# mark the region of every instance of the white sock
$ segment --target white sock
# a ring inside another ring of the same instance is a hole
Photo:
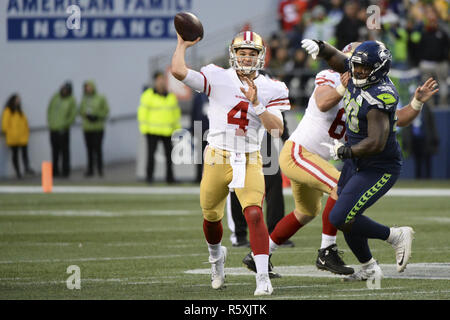
[[[361,264],[363,268],[366,268],[367,267],[371,264],[376,262],[376,260],[372,257],[368,262],[364,263]]]
[[[270,237],[269,235],[269,254],[271,254],[278,248],[278,244],[275,243]]]
[[[322,240],[320,249],[323,249],[329,247],[331,245],[336,243],[336,236],[332,236],[328,235],[322,233]]]
[[[209,253],[211,258],[215,260],[215,259],[219,259],[221,256],[221,242],[217,243],[219,244],[209,244],[208,242],[208,247]]]
[[[258,274],[263,273],[267,274],[268,272],[268,267],[269,255],[265,254],[258,254],[253,257],[255,262],[256,268]]]
[[[393,227],[390,228],[390,233],[387,239],[385,240],[389,243],[392,244],[394,240],[398,237],[398,229]]]

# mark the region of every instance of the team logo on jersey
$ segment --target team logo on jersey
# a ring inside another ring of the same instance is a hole
[[[386,91],[394,94],[395,93],[393,89],[390,86],[384,85],[380,86],[379,85],[379,90],[383,92]]]

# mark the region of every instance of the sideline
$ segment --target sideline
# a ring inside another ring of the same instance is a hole
[[[379,264],[383,272],[384,278],[399,279],[413,279],[436,280],[450,280],[450,263],[412,263],[414,264],[409,264],[403,273],[397,273],[395,264]],[[342,278],[345,276],[336,275],[326,271],[322,271],[311,265],[306,265],[302,266],[279,266],[274,268],[275,272],[279,273],[284,277],[292,276],[295,277],[306,277],[329,278]],[[225,268],[226,275],[241,276],[255,275],[255,274],[243,267],[236,267],[232,268]],[[210,269],[194,269],[185,271],[186,274],[210,275],[211,270]],[[359,266],[352,265],[356,270],[360,268]]]

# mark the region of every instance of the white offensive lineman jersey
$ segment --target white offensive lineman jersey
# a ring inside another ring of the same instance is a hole
[[[209,108],[208,112],[209,124],[208,143],[215,148],[235,152],[252,152],[260,150],[265,129],[250,102],[241,91],[241,87],[248,91],[248,86],[246,82],[242,82],[233,68],[225,69],[211,64],[201,68],[202,83],[199,87],[198,81],[192,81],[198,76],[196,71],[190,70],[183,82],[198,91],[206,93],[209,98]],[[291,109],[288,97],[288,89],[284,83],[259,74],[253,81],[257,88],[258,101],[266,107],[267,111],[275,115],[283,122],[281,111]]]
[[[330,160],[330,155],[329,148],[320,144],[324,142],[334,145],[333,139],[337,139],[344,143],[345,129],[345,112],[342,100],[335,106],[328,111],[324,112],[320,111],[316,103],[314,96],[315,90],[320,86],[327,85],[336,88],[340,83],[340,74],[332,70],[323,70],[316,75],[315,82],[315,87],[313,93],[310,98],[304,115],[302,119],[295,130],[288,139],[305,147],[310,152],[317,154],[326,160]]]

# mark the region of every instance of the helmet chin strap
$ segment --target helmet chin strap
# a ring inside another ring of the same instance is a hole
[[[258,69],[256,65],[254,66],[243,66],[239,64],[240,63],[236,61],[235,66],[235,70],[239,71],[247,75],[251,74],[253,72],[257,71]]]
[[[384,60],[377,68],[372,70],[367,78],[361,79],[357,79],[353,76],[352,75],[353,84],[357,87],[363,87],[363,86],[378,82],[378,80],[373,82],[368,82],[367,80],[376,72],[380,69],[386,64],[387,60]],[[352,65],[352,74],[354,74],[354,68]]]
[[[240,68],[240,72],[241,71],[245,74],[247,75],[250,74],[255,71],[252,67],[246,67],[244,66]]]
[[[354,77],[352,77],[353,84],[357,87],[361,87],[365,85],[367,83],[367,79],[369,78],[360,79],[357,79]]]

